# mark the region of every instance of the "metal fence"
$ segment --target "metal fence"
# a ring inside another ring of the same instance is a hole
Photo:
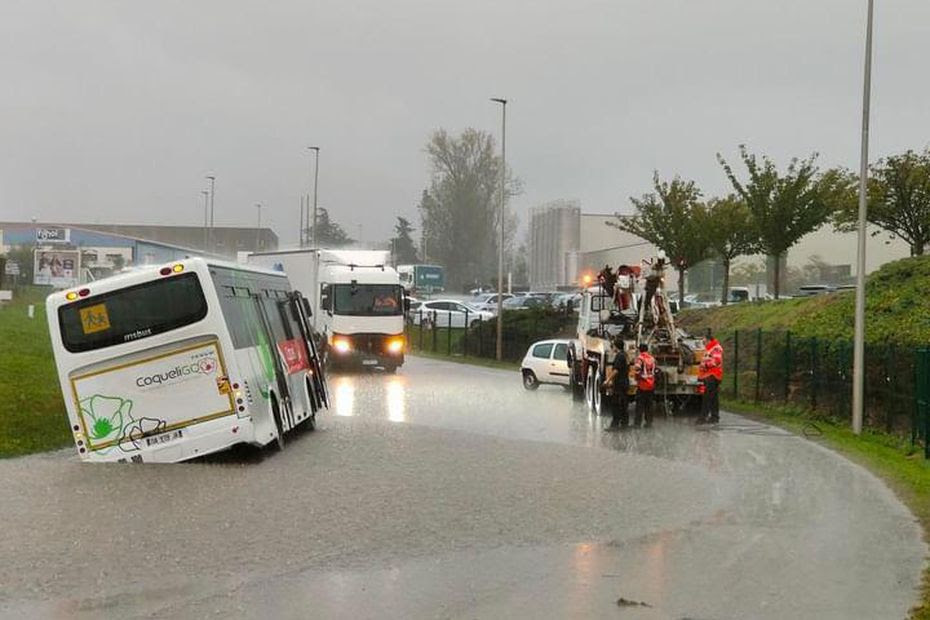
[[[797,405],[842,422],[851,423],[853,342],[849,341],[834,341],[815,338],[800,338],[789,331],[765,331],[759,330],[734,332],[721,338],[725,352],[725,379],[721,388],[724,395],[747,401],[788,403]],[[864,426],[899,435],[909,435],[914,444],[923,443],[929,457],[930,447],[927,443],[930,407],[930,348],[905,347],[892,344],[872,345],[865,347],[865,375]]]
[[[480,314],[440,311],[415,312],[407,318],[407,339],[409,348],[413,351],[420,351],[451,356],[462,356],[495,359],[497,339],[496,318],[486,319]],[[536,341],[555,337],[567,327],[575,324],[577,318],[572,315],[554,311],[549,317],[555,319],[555,326],[551,320],[538,326],[531,324],[521,329],[514,329],[506,315],[502,339],[502,361],[517,362],[522,360],[529,346]]]

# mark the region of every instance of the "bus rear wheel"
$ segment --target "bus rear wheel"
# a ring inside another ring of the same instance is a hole
[[[277,436],[274,442],[276,449],[280,451],[284,449],[284,431],[283,422],[277,397],[273,393],[271,398],[272,402],[272,414],[277,433]]]

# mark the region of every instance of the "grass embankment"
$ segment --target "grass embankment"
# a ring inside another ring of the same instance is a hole
[[[68,446],[71,440],[49,339],[44,304],[44,292],[36,289],[24,289],[15,301],[0,308],[0,457],[9,457]],[[29,304],[35,305],[35,318],[28,318],[27,308]]]
[[[709,327],[719,334],[740,330],[789,330],[801,338],[815,337],[832,340],[849,340],[853,337],[855,300],[853,291],[813,297],[781,300],[774,302],[746,303],[703,310],[685,310],[679,316],[678,322],[685,328],[694,330]],[[866,288],[866,340],[870,343],[892,343],[905,345],[930,344],[930,255],[900,260],[888,264],[869,276]]]

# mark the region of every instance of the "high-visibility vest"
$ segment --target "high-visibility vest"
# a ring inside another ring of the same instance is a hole
[[[639,391],[653,391],[655,388],[655,376],[656,362],[654,357],[649,352],[640,352],[635,361],[634,366],[635,375],[637,379],[637,386]]]
[[[722,381],[723,373],[723,349],[718,340],[712,339],[706,344],[704,356],[701,365],[701,370],[699,374],[699,379],[705,379],[714,376],[718,381]]]

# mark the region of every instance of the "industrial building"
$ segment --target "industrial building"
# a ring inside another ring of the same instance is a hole
[[[541,290],[578,286],[583,275],[595,273],[606,265],[636,264],[658,252],[654,245],[636,236],[608,225],[609,221],[616,221],[617,215],[608,213],[583,213],[577,200],[556,200],[530,210],[528,255],[530,288]],[[791,269],[804,269],[825,281],[840,282],[854,278],[856,257],[856,233],[838,233],[828,224],[802,238],[783,258],[783,265]],[[867,274],[887,263],[910,255],[908,244],[870,226],[867,244]],[[721,286],[720,267],[710,260],[690,270],[687,285],[690,291],[709,291]],[[734,263],[733,268],[752,262],[762,265],[771,262],[761,256],[739,257]],[[769,264],[767,279],[772,280],[774,271]],[[772,282],[760,282],[760,288],[772,287]],[[669,282],[669,286],[674,289],[677,283]],[[788,268],[781,271],[786,276]]]

